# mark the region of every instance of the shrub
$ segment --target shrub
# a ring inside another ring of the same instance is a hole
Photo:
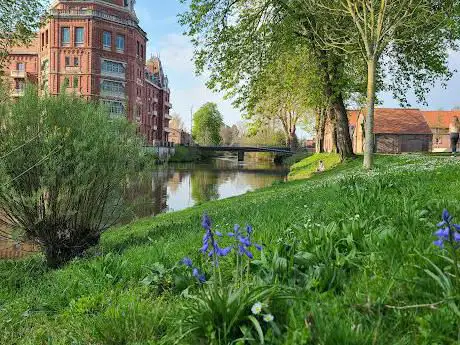
[[[104,107],[64,93],[56,97],[39,97],[36,88],[28,87],[22,99],[0,110],[0,169],[4,175],[0,188],[0,213],[4,213],[11,223],[24,230],[26,237],[36,242],[43,248],[49,266],[56,267],[81,254],[88,248],[98,243],[101,233],[114,223],[119,216],[123,206],[122,190],[127,177],[134,173],[141,157],[140,140],[136,137],[134,128],[124,119],[110,119]]]

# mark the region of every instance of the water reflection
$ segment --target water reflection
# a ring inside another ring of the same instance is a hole
[[[128,194],[133,206],[131,216],[136,217],[146,217],[165,212],[175,211],[187,208],[207,201],[220,199],[243,194],[249,191],[268,186],[277,181],[285,180],[287,173],[287,169],[269,164],[251,163],[242,164],[233,160],[217,159],[211,163],[204,164],[170,165],[158,168],[151,174],[146,174],[128,189]]]

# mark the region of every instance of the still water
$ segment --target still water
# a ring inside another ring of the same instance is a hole
[[[283,181],[287,178],[288,168],[267,163],[249,162],[238,163],[236,159],[221,158],[205,164],[169,165],[160,167],[151,174],[143,178],[136,186],[131,188],[129,193],[134,206],[134,214],[138,217],[146,217],[156,215],[160,213],[176,211],[184,209],[207,201],[221,199],[243,194],[257,189],[272,185],[275,181]]]

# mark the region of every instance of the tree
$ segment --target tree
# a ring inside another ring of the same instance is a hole
[[[385,60],[390,67],[390,71],[394,71],[399,67],[399,73],[403,75],[402,81],[405,87],[404,80],[415,81],[415,86],[421,95],[426,91],[422,86],[424,83],[433,81],[436,77],[445,77],[450,75],[447,65],[447,49],[455,47],[454,40],[458,38],[459,30],[457,19],[459,3],[454,0],[441,1],[434,0],[308,0],[310,11],[323,13],[324,21],[330,23],[326,40],[322,32],[317,35],[317,39],[322,39],[331,47],[343,49],[347,54],[354,53],[367,65],[367,115],[365,125],[365,145],[364,168],[371,169],[373,164],[374,140],[373,131],[378,72],[381,67],[381,61]],[[395,86],[396,91],[402,90],[402,86]],[[337,21],[344,25],[336,25]]]
[[[349,135],[347,111],[345,105],[347,82],[344,71],[345,62],[331,49],[325,50],[317,44],[313,36],[303,32],[306,18],[298,13],[289,0],[192,0],[188,11],[182,14],[180,20],[181,24],[187,27],[187,35],[191,37],[196,49],[195,62],[198,74],[207,69],[210,74],[208,85],[211,89],[225,91],[229,97],[236,97],[235,104],[244,108],[251,89],[252,81],[258,78],[267,65],[277,60],[282,53],[290,51],[300,43],[304,44],[316,58],[317,68],[324,83],[324,92],[327,102],[326,106],[337,120],[339,150],[343,158],[353,155],[351,139]],[[324,23],[318,20],[318,25]]]
[[[11,47],[17,45],[29,45],[37,30],[40,27],[44,12],[44,1],[38,0],[2,0],[0,3],[0,67],[8,55],[8,52]]]
[[[225,145],[232,145],[233,143],[234,138],[233,137],[233,132],[232,127],[230,127],[224,124],[221,128],[220,133],[221,138],[222,140],[222,144]]]
[[[98,243],[101,233],[117,221],[124,209],[123,191],[126,181],[135,173],[141,158],[141,141],[135,134],[135,127],[124,118],[110,119],[106,108],[95,103],[89,103],[75,96],[69,96],[64,92],[55,97],[51,96],[39,97],[36,88],[27,87],[24,96],[15,103],[0,108],[0,170],[3,174],[0,186],[0,213],[5,215],[9,222],[24,231],[26,237],[42,247],[49,267],[58,267]]]
[[[223,119],[221,114],[218,109],[216,104],[209,102],[202,106],[193,116],[193,125],[192,134],[194,141],[202,145],[219,145],[221,141],[220,130],[223,125]]]
[[[294,149],[297,141],[296,130],[299,125],[314,121],[314,109],[325,102],[321,78],[316,70],[317,66],[313,61],[315,60],[304,47],[299,47],[291,52],[282,54],[278,59],[268,65],[252,83],[249,93],[248,108],[248,118],[254,120],[256,124],[264,123],[264,119],[270,123],[279,123],[285,135],[287,145]]]

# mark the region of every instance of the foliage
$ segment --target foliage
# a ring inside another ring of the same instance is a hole
[[[318,154],[315,154],[302,160],[291,167],[291,171],[289,175],[289,179],[293,180],[298,179],[303,179],[308,178],[315,174],[319,166],[319,162],[323,161],[325,169],[326,170],[332,169],[340,163],[340,157],[336,154],[331,154],[322,153]]]
[[[278,59],[267,65],[265,69],[251,82],[248,103],[248,118],[253,121],[254,127],[258,131],[258,126],[276,123],[283,130],[288,146],[295,140],[297,125],[315,122],[315,109],[320,105],[325,103],[322,84],[315,57],[304,47],[298,47],[292,51],[282,54]]]
[[[452,278],[453,265],[444,259],[449,255],[432,244],[437,221],[443,209],[449,209],[452,215],[459,214],[458,195],[460,188],[459,161],[451,158],[419,155],[384,156],[376,155],[375,169],[369,172],[360,170],[362,159],[350,160],[310,179],[290,182],[260,190],[238,197],[208,203],[179,212],[150,217],[104,233],[100,245],[84,258],[78,258],[61,269],[48,271],[40,254],[18,261],[0,261],[0,343],[16,345],[33,344],[103,344],[117,341],[138,344],[198,344],[194,336],[179,338],[184,330],[186,317],[210,317],[208,302],[204,313],[191,314],[190,304],[203,287],[192,275],[193,270],[179,263],[188,255],[193,261],[193,267],[205,272],[208,282],[212,281],[213,268],[207,257],[196,251],[204,236],[199,221],[205,211],[214,218],[213,231],[225,234],[236,224],[250,221],[256,231],[257,242],[264,245],[262,252],[255,251],[239,297],[243,302],[249,298],[244,291],[275,285],[275,289],[297,296],[295,300],[269,298],[266,312],[273,314],[281,335],[275,338],[266,337],[266,344],[280,345],[303,344],[377,344],[455,344],[458,340],[457,315],[447,302],[435,304],[453,296],[438,283]],[[219,260],[223,284],[236,295],[240,291],[233,283],[236,263],[231,255]],[[245,318],[251,316],[253,304],[244,302],[245,311],[240,314],[245,326],[250,325],[254,344],[260,343],[258,333],[252,322]],[[224,315],[223,305],[212,302],[215,315]],[[259,314],[257,318],[265,337],[269,329]],[[234,240],[219,238],[219,247],[226,248]],[[175,275],[187,277],[185,285],[175,283]],[[213,291],[213,301],[226,296],[224,292]],[[255,302],[266,303],[264,298]],[[426,271],[432,271],[438,279]]]
[[[216,103],[207,103],[200,108],[193,116],[193,122],[192,135],[194,139],[198,144],[205,145],[216,145],[220,144],[221,140],[220,134],[220,130],[223,124],[223,120],[222,116],[217,107]]]
[[[201,155],[199,151],[196,147],[190,146],[191,147],[181,146],[176,146],[174,155],[170,157],[169,162],[174,163],[179,163],[196,162],[206,158]]]
[[[337,119],[338,148],[343,157],[353,156],[345,104],[350,92],[359,92],[360,74],[355,72],[363,67],[355,64],[356,59],[345,59],[334,49],[326,49],[315,41],[313,35],[305,31],[306,24],[310,23],[324,29],[325,23],[321,20],[317,20],[313,12],[301,12],[302,7],[292,1],[276,0],[251,1],[241,0],[231,1],[191,0],[188,11],[180,15],[180,22],[186,29],[186,34],[191,38],[195,48],[195,65],[198,73],[209,72],[208,88],[225,92],[228,97],[235,97],[235,105],[245,110],[249,107],[248,101],[255,102],[260,94],[257,85],[262,85],[273,64],[281,63],[288,56],[307,51],[309,55],[299,56],[300,61],[316,68],[306,69],[296,81],[302,85],[309,84],[314,80],[323,81],[313,89],[305,90],[309,104],[314,103],[317,108],[331,110],[332,117]],[[283,88],[283,82],[275,81],[279,88]],[[307,76],[307,82],[301,79]],[[313,97],[321,93],[322,97]]]
[[[8,54],[8,50],[13,46],[18,45],[26,45],[30,44],[42,22],[42,16],[44,13],[44,2],[39,0],[3,0],[0,6],[0,67],[3,64]]]
[[[11,223],[23,230],[27,238],[36,242],[44,249],[49,266],[56,267],[81,254],[88,248],[98,243],[101,233],[113,224],[123,211],[122,191],[125,181],[139,168],[142,157],[140,141],[135,135],[134,128],[125,119],[110,119],[104,108],[73,96],[61,95],[57,97],[39,97],[36,89],[28,86],[25,96],[0,114],[0,154],[2,158],[0,165],[6,175],[0,188],[0,210]]]

